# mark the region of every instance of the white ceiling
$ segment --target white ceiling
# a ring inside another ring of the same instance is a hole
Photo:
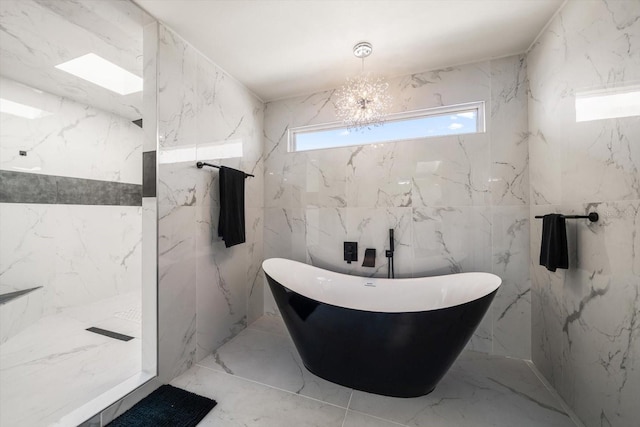
[[[373,54],[365,61],[365,70],[388,77],[408,74],[520,53],[527,49],[564,0],[133,0],[172,29],[265,101],[305,94],[340,86],[347,77],[358,73],[362,64],[353,56],[352,47],[358,41],[366,40],[373,44]]]

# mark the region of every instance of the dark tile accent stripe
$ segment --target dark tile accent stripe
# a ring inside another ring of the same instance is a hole
[[[143,152],[143,172],[142,195],[144,197],[156,197],[156,151],[149,151],[147,152]]]
[[[0,171],[0,202],[7,203],[67,204],[82,205],[99,205],[142,206],[142,185],[134,184],[46,175],[9,171]]]
[[[117,339],[123,341],[129,341],[133,339],[135,337],[133,337],[115,332],[95,327],[91,327],[86,329],[88,331],[103,335],[112,338]]]

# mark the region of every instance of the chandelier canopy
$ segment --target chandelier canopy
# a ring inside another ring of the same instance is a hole
[[[360,129],[372,126],[378,126],[384,123],[385,118],[391,105],[391,97],[388,93],[389,84],[383,79],[364,72],[364,58],[372,54],[372,45],[367,42],[360,42],[354,46],[353,52],[355,56],[362,59],[362,70],[360,75],[347,79],[346,84],[338,91],[335,104],[338,117],[346,124],[349,129]]]

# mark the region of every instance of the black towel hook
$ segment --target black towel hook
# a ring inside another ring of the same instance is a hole
[[[587,215],[561,215],[566,219],[589,219],[591,223],[592,222],[596,222],[599,220],[599,216],[597,212],[592,212]],[[544,218],[544,216],[535,216],[536,219],[540,219]]]
[[[203,168],[203,166],[207,166],[219,169],[221,167],[219,166],[204,162],[197,162],[196,165],[199,169]],[[252,174],[245,173],[243,172],[245,176],[245,178],[248,177],[254,177],[254,175]]]

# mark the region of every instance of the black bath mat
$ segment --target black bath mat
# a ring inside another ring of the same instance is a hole
[[[107,425],[111,427],[194,427],[206,416],[208,412],[216,406],[217,402],[202,396],[168,385],[163,385],[123,414]]]

